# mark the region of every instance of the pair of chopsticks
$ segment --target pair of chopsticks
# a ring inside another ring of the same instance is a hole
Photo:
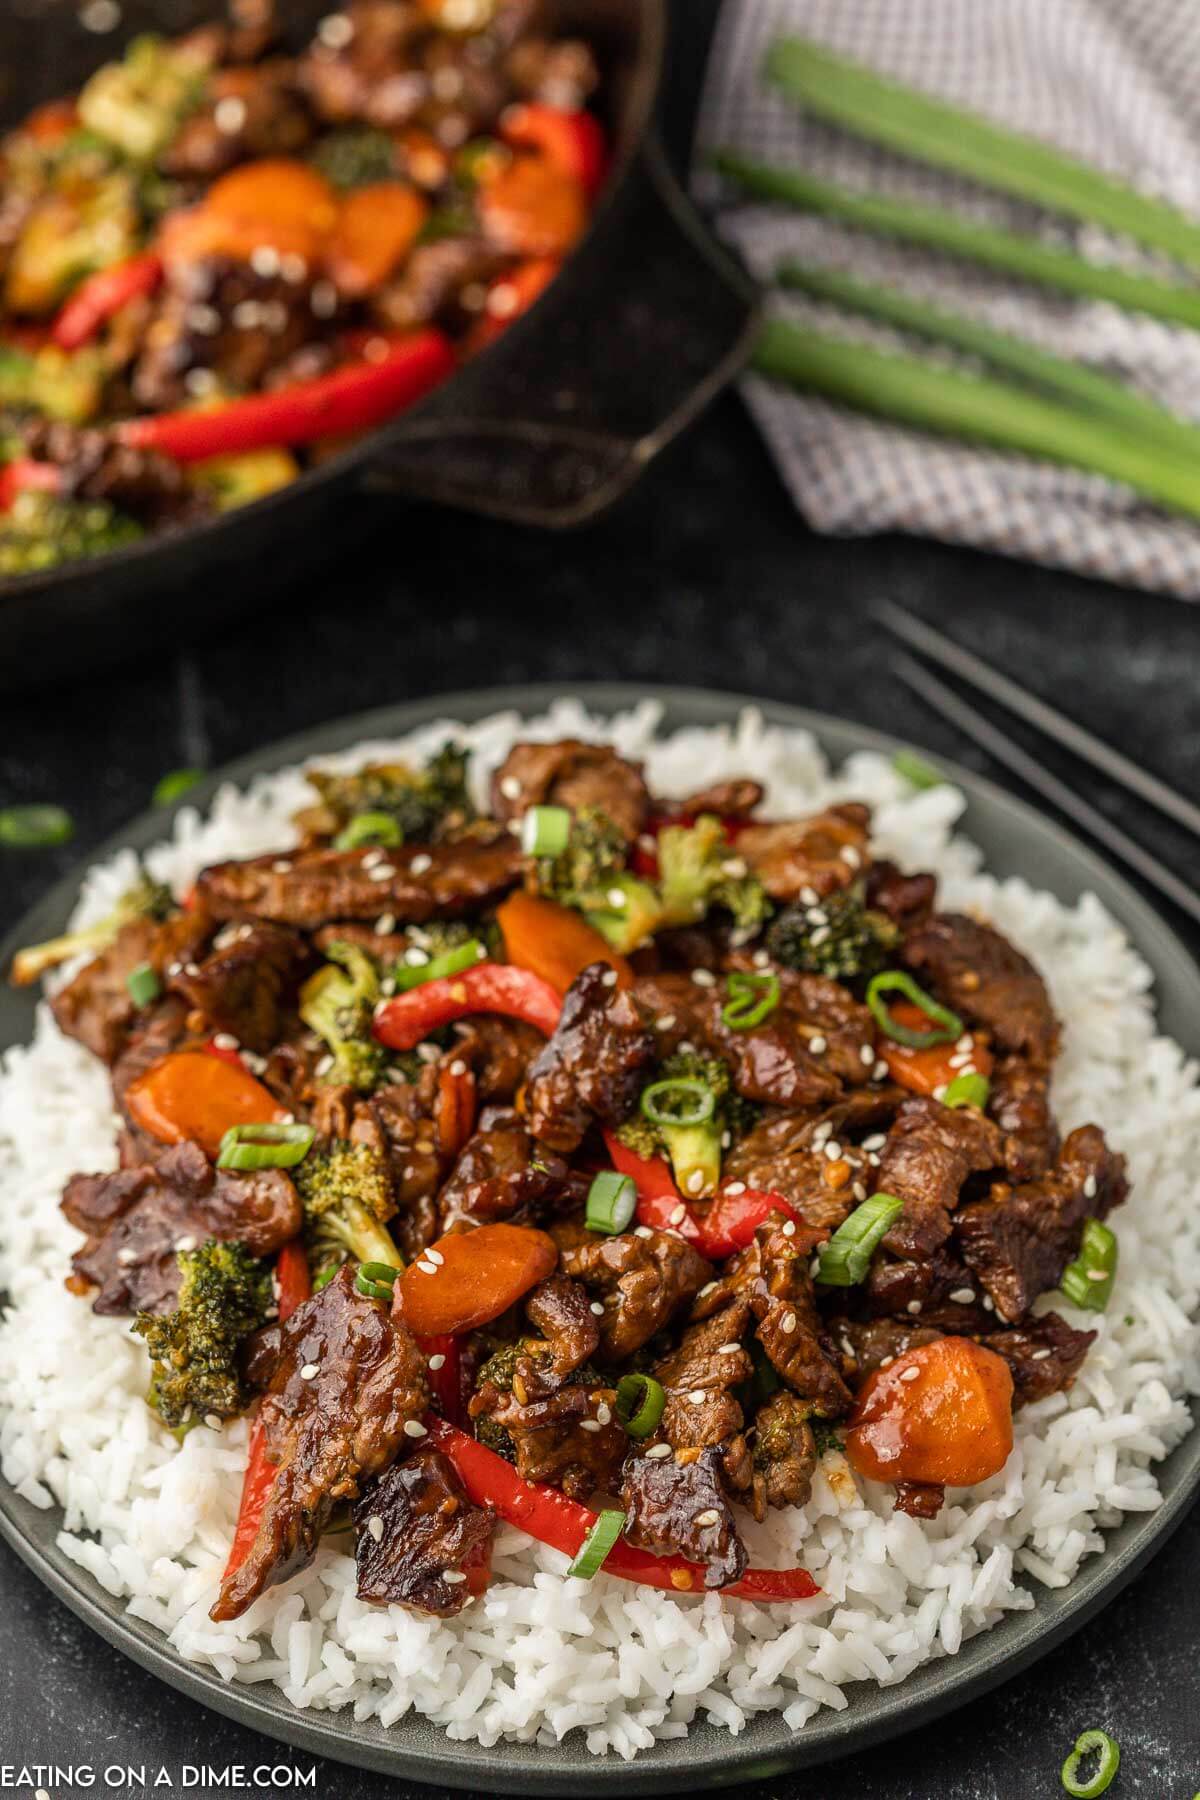
[[[1200,839],[1200,807],[957,643],[894,603],[884,603],[874,611],[878,622],[905,646],[953,675],[983,697],[1003,707]],[[896,676],[932,708],[1195,921],[1200,924],[1200,895],[1160,860],[986,718],[921,663],[902,653],[890,665]]]

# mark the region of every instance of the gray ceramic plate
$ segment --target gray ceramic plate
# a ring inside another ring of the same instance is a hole
[[[757,1717],[738,1738],[705,1723],[629,1763],[590,1758],[578,1733],[551,1750],[503,1743],[489,1749],[452,1742],[425,1720],[407,1717],[389,1731],[339,1715],[295,1710],[278,1691],[231,1686],[179,1660],[159,1635],[124,1610],[56,1547],[57,1514],[40,1512],[0,1487],[0,1531],[54,1593],[113,1644],[189,1696],[291,1745],[384,1772],[488,1792],[636,1794],[737,1783],[823,1762],[920,1725],[1001,1682],[1065,1639],[1131,1579],[1177,1526],[1200,1486],[1200,1433],[1192,1434],[1159,1469],[1164,1504],[1157,1513],[1130,1515],[1066,1590],[1039,1591],[1035,1609],[1015,1614],[965,1645],[957,1656],[926,1666],[895,1688],[860,1687],[844,1713],[823,1715],[796,1737],[776,1717]],[[1161,1027],[1194,1054],[1200,1053],[1200,973],[1182,944],[1131,888],[1090,852],[1034,811],[966,770],[947,769],[969,797],[964,827],[999,875],[1020,873],[1068,901],[1091,889],[1122,923],[1155,974]],[[557,694],[545,685],[437,697],[371,713],[293,738],[226,768],[187,797],[203,807],[221,779],[243,782],[253,775],[382,735],[403,733],[442,716],[473,721],[501,708],[541,712]],[[772,724],[811,729],[835,763],[859,748],[893,752],[896,741],[846,722],[780,705],[703,691],[661,688],[665,729],[728,722],[744,704],[756,704]],[[38,941],[61,929],[77,893],[78,877],[69,877],[29,914],[0,953],[2,967],[20,942]],[[0,988],[0,1047],[27,1040],[32,1030],[34,995]],[[170,819],[158,810],[143,816],[95,853],[99,860],[126,844],[142,849],[163,836]],[[619,710],[647,697],[645,688],[596,684],[580,695],[600,713]]]

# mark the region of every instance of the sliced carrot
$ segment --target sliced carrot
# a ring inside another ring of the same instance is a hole
[[[965,1487],[986,1479],[1003,1467],[1013,1445],[1012,1410],[1013,1379],[1008,1365],[1001,1357],[966,1338],[949,1336],[904,1352],[869,1378],[858,1399],[845,1440],[846,1455],[856,1470],[869,1479]]]
[[[500,1315],[553,1270],[559,1254],[551,1237],[535,1229],[495,1223],[443,1237],[409,1266],[395,1286],[396,1308],[407,1326],[417,1337],[457,1334],[477,1328]]]
[[[583,185],[542,156],[522,155],[498,170],[478,190],[478,212],[485,235],[492,244],[507,254],[534,258],[559,257],[568,253],[582,235],[588,221],[588,204]]]
[[[456,1071],[456,1064],[452,1062],[442,1068],[439,1074],[435,1118],[439,1149],[445,1157],[455,1159],[473,1132],[476,1106],[476,1082],[473,1072],[464,1066]]]
[[[214,1161],[226,1129],[236,1124],[282,1121],[287,1115],[269,1091],[245,1070],[203,1051],[180,1051],[167,1055],[131,1082],[125,1093],[125,1107],[134,1124],[163,1143],[197,1142]]]
[[[519,890],[508,897],[496,911],[509,962],[541,977],[561,994],[565,994],[581,970],[598,961],[606,962],[617,970],[619,987],[628,987],[634,978],[629,963],[609,946],[605,939],[577,912],[541,897]]]
[[[895,1082],[918,1094],[931,1095],[964,1072],[956,1042],[942,1043],[925,1048],[917,1048],[901,1044],[881,1034],[877,1042],[878,1052]],[[934,1029],[936,1024],[914,1002],[903,1000],[890,1005],[890,1013],[897,1023],[916,1031]],[[990,1076],[995,1060],[986,1042],[979,1036],[972,1033],[974,1040],[970,1056],[970,1067],[984,1077]]]
[[[408,255],[429,214],[428,202],[412,187],[400,181],[385,181],[364,186],[348,194],[343,202],[326,251],[328,272],[340,292],[348,298],[359,298],[377,289],[399,268]]]
[[[269,158],[247,163],[231,171],[213,184],[198,207],[167,214],[156,245],[166,262],[175,263],[220,254],[247,261],[256,249],[273,249],[280,255],[296,255],[311,263],[320,258],[339,217],[337,193],[319,172],[302,162],[284,158]]]

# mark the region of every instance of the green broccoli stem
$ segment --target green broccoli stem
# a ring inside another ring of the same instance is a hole
[[[719,1115],[698,1125],[660,1125],[658,1129],[673,1170],[676,1184],[687,1199],[708,1198],[714,1193],[720,1180],[722,1128]]]
[[[404,1260],[389,1231],[356,1199],[346,1195],[338,1210],[322,1214],[320,1223],[327,1235],[335,1237],[360,1262],[382,1261],[396,1268],[403,1268]]]

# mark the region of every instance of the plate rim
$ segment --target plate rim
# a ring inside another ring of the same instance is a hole
[[[1065,1589],[1034,1589],[1038,1602],[966,1642],[956,1657],[937,1658],[890,1688],[853,1685],[849,1707],[791,1733],[778,1713],[756,1715],[738,1736],[700,1722],[682,1739],[664,1741],[632,1762],[590,1756],[577,1733],[551,1749],[501,1742],[489,1748],[447,1737],[444,1728],[412,1714],[390,1728],[346,1722],[345,1714],[294,1709],[278,1689],[224,1682],[216,1672],[182,1660],[162,1633],[137,1619],[56,1547],[62,1509],[36,1509],[0,1480],[0,1533],[43,1583],[105,1640],[178,1691],[267,1736],[343,1763],[467,1789],[484,1779],[493,1791],[532,1793],[664,1792],[695,1785],[720,1786],[814,1766],[907,1732],[995,1688],[1056,1647],[1115,1597],[1173,1535],[1200,1489],[1200,1431],[1194,1429],[1160,1465],[1164,1502],[1155,1513],[1129,1514]],[[526,718],[563,699],[579,700],[591,713],[612,714],[651,700],[663,708],[659,729],[732,723],[749,707],[769,724],[811,733],[836,765],[861,749],[890,754],[912,742],[837,715],[722,689],[630,682],[538,682],[433,694],[336,719],[275,740],[220,767],[169,808],[148,808],[110,835],[36,901],[0,943],[0,967],[30,934],[55,928],[74,905],[86,869],[131,845],[140,849],[168,835],[182,806],[209,807],[217,789],[378,736],[401,735],[443,719],[470,722],[507,710]],[[1155,974],[1156,1010],[1200,1013],[1200,969],[1186,943],[1123,875],[1056,821],[997,783],[931,750],[923,753],[966,795],[967,808],[957,827],[974,839],[972,812],[995,812],[997,825],[1030,832],[1077,873],[1076,891],[1096,890]],[[0,1052],[24,1040],[31,997],[0,993]],[[1190,1003],[1162,980],[1165,969],[1192,991]],[[1185,1047],[1200,1053],[1200,1029],[1180,1035]],[[414,1725],[426,1744],[404,1746]]]

